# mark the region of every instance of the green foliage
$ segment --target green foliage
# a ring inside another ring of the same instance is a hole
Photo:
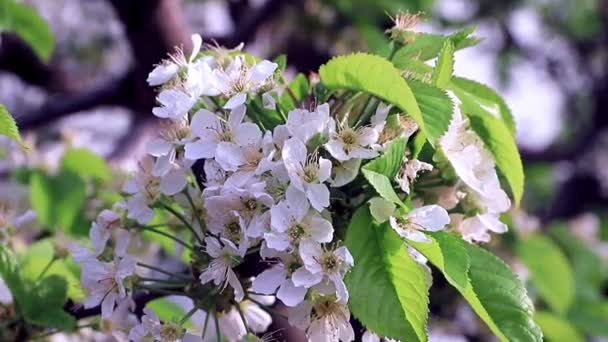
[[[509,129],[512,135],[515,135],[516,127],[513,115],[505,102],[494,90],[483,84],[476,81],[460,77],[454,77],[451,82],[453,86],[470,95],[475,98],[475,99],[482,107],[503,120]]]
[[[0,245],[0,275],[3,279],[10,290],[19,311],[28,322],[34,324],[50,328],[55,328],[68,331],[75,329],[75,319],[64,311],[63,307],[67,299],[67,283],[61,276],[53,275],[44,278],[37,282],[27,282],[22,278],[21,267],[10,251]]]
[[[299,73],[296,77],[289,85],[288,87],[281,96],[278,103],[284,112],[288,112],[296,108],[297,104],[293,98],[298,102],[302,100],[308,93],[310,89],[310,86],[307,77],[303,74]]]
[[[380,195],[387,200],[400,205],[403,205],[401,200],[395,192],[391,183],[398,171],[404,158],[407,142],[405,138],[399,138],[392,142],[381,156],[375,159],[363,166],[362,171],[363,174],[368,181]]]
[[[349,306],[353,314],[369,329],[379,335],[406,341],[427,341],[426,326],[428,311],[428,296],[429,278],[424,268],[410,257],[399,237],[388,224],[376,225],[373,221],[366,205],[356,211],[348,228],[345,243],[356,261],[355,265],[345,279],[350,295]]]
[[[0,104],[0,135],[4,135],[20,144],[23,147],[23,143],[20,136],[18,128],[15,121],[11,115],[4,106]]]
[[[41,171],[35,171],[31,174],[30,181],[30,200],[32,207],[37,213],[38,222],[45,228],[53,230],[59,228],[68,233],[73,234],[86,234],[86,227],[82,227],[82,211],[86,198],[85,182],[76,174],[69,171],[61,170],[58,175],[52,176],[48,175]]]
[[[75,318],[62,309],[67,299],[67,283],[64,278],[56,275],[52,275],[43,279],[36,283],[28,295],[28,299],[23,309],[24,317],[31,323],[50,328],[54,328],[66,331],[71,331],[75,329],[76,323]]]
[[[438,60],[437,60],[433,75],[433,84],[439,88],[445,89],[449,83],[452,77],[454,70],[454,47],[450,39],[446,39],[442,48],[439,54]]]
[[[111,178],[111,172],[105,160],[89,150],[80,148],[78,149],[69,149],[63,156],[61,166],[63,170],[70,171],[78,175],[83,178],[89,178],[100,181],[109,181]]]
[[[53,50],[54,40],[53,35],[46,21],[38,15],[34,9],[28,5],[12,0],[2,0],[0,3],[0,32],[5,31],[14,33],[30,45],[30,46],[41,59],[45,61],[49,61]]]
[[[474,27],[468,27],[449,36],[425,33],[418,33],[414,42],[403,46],[395,53],[392,60],[397,65],[401,65],[412,59],[424,62],[437,57],[447,41],[451,41],[454,50],[458,50],[464,48],[476,45],[481,40],[475,37],[469,37],[475,29]]]
[[[534,319],[541,328],[545,336],[547,341],[554,342],[581,342],[585,341],[584,337],[566,320],[549,312],[535,312]]]
[[[608,302],[604,300],[603,302],[582,302],[572,309],[568,316],[569,320],[579,329],[590,335],[608,337],[608,325],[605,323],[608,322]]]
[[[573,273],[569,263],[562,251],[549,239],[540,235],[534,235],[519,242],[516,249],[519,257],[529,270],[530,274],[530,279],[539,294],[552,309],[557,312],[563,314],[567,312],[575,296],[575,286]]]
[[[399,71],[387,60],[378,56],[362,53],[357,53],[349,55],[335,57],[320,68],[319,72],[321,80],[328,89],[337,89],[344,88],[349,90],[366,92],[395,105],[414,119],[431,140],[437,139],[436,130],[427,128],[421,112],[413,93],[406,81],[402,78]]]
[[[595,302],[601,299],[601,290],[608,277],[608,271],[606,266],[597,255],[590,250],[584,243],[575,237],[563,226],[553,226],[549,231],[566,254],[571,263],[575,279],[577,300],[587,302]]]
[[[49,263],[54,258],[54,248],[52,239],[45,239],[36,242],[29,246],[21,262],[21,269],[23,277],[28,281],[34,282]],[[67,294],[69,298],[78,301],[83,300],[85,296],[84,290],[80,287],[79,269],[70,259],[60,259],[54,261],[46,272],[46,276],[55,275],[62,277],[67,282]]]
[[[434,240],[431,244],[408,242],[422,254],[445,275],[448,282],[460,292],[478,315],[501,341],[542,341],[542,335],[539,329],[532,320],[533,306],[522,284],[504,263],[498,258],[482,248],[465,242],[458,237],[442,232],[426,234]],[[465,281],[464,274],[468,276]]]
[[[159,319],[165,322],[177,322],[185,316],[186,312],[183,308],[176,304],[172,302],[166,297],[162,298],[155,299],[147,303],[146,306],[148,308],[158,315]],[[184,328],[192,329],[196,328],[189,318],[184,324]]]
[[[453,115],[454,107],[452,101],[444,90],[438,88],[428,84],[413,79],[408,81],[414,93],[416,100],[425,119],[429,123],[427,127],[430,129],[435,130],[432,134],[438,136],[442,135],[448,128]]]
[[[500,118],[494,116],[481,106],[474,97],[467,93],[454,89],[455,93],[462,102],[461,109],[469,118],[471,127],[481,139],[494,158],[498,169],[506,179],[509,185],[516,205],[518,205],[523,194],[524,184],[524,176],[522,163],[514,137],[505,122]]]

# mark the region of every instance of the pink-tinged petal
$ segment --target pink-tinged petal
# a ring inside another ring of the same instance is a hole
[[[209,131],[216,132],[221,129],[220,121],[217,115],[205,109],[199,109],[193,116],[190,125],[193,134],[198,137],[205,138],[209,136]]]
[[[262,133],[260,129],[256,124],[247,122],[248,123],[243,123],[237,126],[234,133],[235,135],[235,141],[237,145],[242,146],[255,146],[259,144],[262,137]]]
[[[325,184],[309,184],[306,188],[306,193],[312,207],[320,212],[325,208],[329,206],[330,192]]]
[[[344,149],[343,144],[336,140],[332,140],[330,141],[324,145],[325,149],[335,158],[340,161],[345,161],[350,159],[349,155],[347,155]]]
[[[185,144],[185,158],[191,160],[195,160],[213,158],[216,152],[217,147],[217,143],[214,141],[209,141],[200,140],[193,142]]]
[[[327,220],[320,216],[316,216],[311,218],[310,225],[308,232],[313,240],[317,242],[323,243],[327,243],[332,241],[333,237],[333,227],[331,223]]]
[[[318,261],[323,255],[323,250],[320,244],[311,240],[305,240],[301,242],[299,248],[299,253],[302,260],[306,269],[314,273],[318,273],[322,272],[322,268]]]
[[[291,280],[287,280],[280,286],[278,291],[277,296],[286,306],[293,307],[299,304],[304,300],[307,290],[305,287],[299,287],[295,286]]]
[[[160,138],[155,138],[151,140],[146,144],[146,152],[151,155],[157,157],[167,155],[172,150],[173,146],[172,144],[165,140]]]
[[[327,159],[321,157],[320,159],[319,157],[319,173],[318,178],[319,176],[319,182],[324,182],[330,178],[332,165],[331,161]]]
[[[102,318],[106,319],[112,316],[113,311],[114,313],[114,308],[118,295],[115,291],[111,291],[106,295],[101,304],[101,312]]]
[[[162,193],[168,196],[172,196],[180,192],[186,187],[187,183],[187,178],[184,170],[182,169],[176,168],[167,173],[161,180],[160,185],[160,189]]]
[[[279,265],[277,265],[263,272],[257,276],[254,280],[252,284],[252,290],[257,293],[266,294],[274,294],[277,289],[285,280],[285,271],[283,267]]]
[[[379,133],[377,130],[370,127],[363,127],[359,133],[359,139],[360,145],[365,146],[369,146],[376,143],[377,142],[379,137]]]
[[[508,229],[507,225],[501,222],[497,214],[481,214],[483,215],[478,214],[477,217],[484,227],[496,233],[505,233]]]
[[[262,95],[262,100],[263,108],[266,109],[271,110],[275,110],[276,108],[276,102],[274,97],[268,92],[267,92],[263,94]]]
[[[292,274],[292,280],[295,286],[309,288],[321,282],[324,274],[318,273],[312,273],[305,268],[301,267]]]
[[[286,234],[280,233],[271,232],[269,233],[265,233],[264,236],[267,246],[272,249],[279,251],[287,250],[290,246],[290,242]]]
[[[334,252],[335,255],[347,265],[352,267],[354,264],[354,260],[350,252],[347,247],[342,246],[342,247],[337,248]]]
[[[417,229],[422,229],[430,231],[437,231],[443,229],[450,221],[449,215],[445,209],[437,205],[429,205],[418,208],[413,209],[408,215],[408,219],[413,223],[415,223]]]
[[[240,93],[233,96],[225,103],[224,108],[230,110],[232,110],[241,106],[245,104],[247,97],[248,96],[244,93]]]
[[[240,165],[243,165],[246,161],[245,157],[239,146],[232,143],[222,142],[218,144],[216,152],[216,160],[221,167],[226,171],[236,171]]]
[[[267,60],[264,60],[254,66],[250,71],[249,80],[253,82],[263,82],[272,75],[277,68],[279,64],[271,62]]]

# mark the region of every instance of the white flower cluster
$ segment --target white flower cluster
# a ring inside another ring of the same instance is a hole
[[[310,341],[352,341],[354,337],[348,306],[349,294],[343,278],[355,263],[348,249],[341,245],[334,228],[334,213],[330,205],[333,189],[345,186],[357,178],[362,161],[378,157],[395,138],[411,136],[418,128],[407,116],[393,115],[397,123],[389,126],[390,107],[381,103],[367,123],[349,124],[348,117],[337,119],[327,102],[308,110],[299,108],[286,113],[276,104],[278,89],[274,83],[277,64],[267,61],[254,62],[238,50],[200,50],[202,42],[197,34],[192,39],[194,49],[188,58],[181,51],[150,72],[148,83],[161,88],[153,114],[165,120],[159,138],[150,141],[146,148],[152,157],[141,161],[140,169],[124,187],[127,199],[99,215],[90,232],[95,252],[78,247],[73,248],[75,259],[83,265],[82,284],[89,291],[85,307],[101,305],[103,318],[111,317],[116,307],[129,298],[129,288],[146,287],[145,279],[135,274],[136,262],[128,253],[132,232],[138,229],[153,229],[150,223],[161,208],[189,229],[194,245],[175,239],[192,250],[198,286],[208,290],[216,301],[211,307],[199,307],[217,315],[224,337],[235,341],[243,339],[249,331],[259,333],[267,329],[270,322],[254,324],[241,311],[244,302],[261,311],[250,299],[259,295],[273,295],[289,308],[289,323],[305,330]],[[468,240],[486,241],[486,228],[499,232],[504,231],[498,220],[498,214],[509,207],[509,199],[500,188],[491,157],[457,110],[448,131],[440,142],[440,146],[480,210],[478,215],[462,219],[458,228]],[[440,195],[438,204],[423,205],[412,201],[414,209],[407,213],[380,198],[370,200],[370,209],[378,221],[388,221],[401,237],[418,242],[430,241],[424,232],[444,229],[451,222],[446,209],[452,209],[464,196]],[[158,338],[164,329],[179,341],[179,329],[161,322],[148,310],[142,322],[131,331],[131,339]],[[403,156],[403,165],[395,180],[404,193],[411,195],[413,183],[421,172],[434,173],[432,165]],[[246,258],[258,257],[270,266],[253,279],[240,275],[239,267]],[[285,117],[285,123],[263,131],[260,123],[250,119],[264,110],[275,111]],[[113,256],[104,253],[109,241],[113,241]],[[462,187],[458,184],[448,190],[460,194]],[[424,258],[411,248],[417,260],[424,263]]]

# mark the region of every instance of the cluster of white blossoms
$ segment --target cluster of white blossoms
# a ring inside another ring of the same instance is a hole
[[[390,106],[380,103],[368,122],[351,124],[349,120],[335,116],[329,103],[319,104],[310,109],[297,108],[285,113],[278,105],[277,64],[269,61],[256,61],[237,50],[212,49],[201,52],[201,37],[193,35],[193,52],[187,58],[181,51],[156,67],[149,75],[148,84],[160,87],[155,115],[164,120],[159,136],[147,144],[149,156],[140,163],[140,169],[124,186],[126,199],[100,214],[90,231],[94,250],[73,246],[74,259],[82,265],[82,285],[88,292],[85,308],[101,305],[102,318],[109,320],[136,289],[155,290],[149,284],[152,279],[140,272],[153,270],[174,278],[159,281],[161,292],[175,293],[182,279],[193,278],[178,290],[195,301],[195,308],[215,317],[216,326],[227,340],[239,341],[253,333],[263,333],[270,324],[270,317],[256,296],[274,296],[288,308],[289,323],[306,331],[310,341],[351,341],[355,338],[348,307],[349,293],[343,279],[356,262],[341,241],[345,227],[334,226],[333,192],[356,180],[364,161],[378,157],[394,139],[411,136],[418,128],[408,116],[392,112]],[[382,212],[393,228],[404,239],[420,242],[430,241],[424,232],[444,229],[450,222],[448,211],[464,198],[467,206],[476,206],[478,214],[461,219],[457,229],[470,241],[488,241],[486,229],[501,233],[505,228],[498,220],[498,214],[510,206],[509,199],[500,188],[492,159],[457,109],[448,131],[440,142],[441,149],[462,181],[455,185],[430,188],[438,195],[437,204],[422,200],[413,202],[414,209],[405,214],[372,199],[369,204]],[[191,251],[192,258],[189,273],[175,274],[137,261],[129,253],[135,233],[141,230],[158,232],[151,223],[160,212],[166,213],[176,225],[187,228],[188,243],[175,236],[175,241]],[[196,340],[193,332],[187,332],[173,322],[162,322],[149,310],[133,329],[128,338],[139,342],[148,339],[165,341]],[[405,195],[411,195],[419,174],[437,174],[432,165],[404,155],[402,167],[395,180]],[[278,112],[285,122],[268,130],[254,118],[265,110]],[[239,268],[245,260],[252,258],[265,267],[256,277],[244,276]],[[195,337],[206,341],[211,335],[206,323]]]

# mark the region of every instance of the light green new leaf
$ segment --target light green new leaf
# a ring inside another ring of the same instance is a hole
[[[436,140],[439,136],[431,135],[436,131],[432,130],[429,132],[412,91],[405,80],[391,62],[379,56],[362,53],[356,53],[349,55],[335,57],[320,68],[319,73],[322,82],[328,89],[338,89],[342,88],[357,91],[366,92],[395,105],[401,110],[411,116],[430,139]]]
[[[14,119],[4,106],[0,104],[0,135],[4,135],[20,144],[23,148],[23,143],[21,139],[17,125]]]
[[[481,83],[468,79],[460,77],[453,77],[451,82],[453,86],[458,88],[462,91],[466,92],[475,97],[478,103],[489,112],[502,119],[510,130],[512,135],[515,135],[516,127],[514,118],[509,108],[503,99],[491,88]]]
[[[378,223],[383,223],[387,221],[392,216],[393,216],[396,209],[396,205],[392,202],[385,199],[381,197],[374,197],[369,200],[369,209],[372,216]]]
[[[440,136],[447,131],[454,112],[454,106],[451,100],[445,91],[431,85],[415,80],[409,80],[410,87],[413,91],[424,118],[428,121],[427,129],[434,130],[433,135]]]
[[[462,244],[460,238],[452,234],[441,232],[430,233],[430,232],[426,235],[433,241],[430,243],[424,243],[409,241],[408,243],[422,254],[438,268],[442,271],[449,283],[459,289],[463,290],[469,285],[468,272],[470,263],[468,255],[466,250]]]
[[[534,319],[543,331],[547,341],[552,342],[585,342],[584,338],[570,322],[550,312],[535,312]]]
[[[454,70],[454,47],[451,40],[447,39],[444,43],[441,51],[437,60],[433,75],[433,84],[439,88],[444,89],[446,88],[450,81]]]
[[[20,307],[24,306],[27,301],[28,297],[25,290],[25,284],[21,274],[20,268],[14,255],[9,249],[1,245],[0,246],[0,278],[2,278],[9,289],[16,304]]]
[[[299,73],[295,78],[289,85],[287,89],[281,94],[279,101],[279,106],[286,112],[293,110],[302,99],[308,94],[310,86],[307,77],[303,74]]]
[[[49,61],[53,50],[54,40],[53,35],[47,23],[43,18],[39,16],[35,9],[28,5],[11,0],[0,1],[0,32],[6,31],[15,33],[22,39],[30,45],[30,46],[42,60]]]
[[[61,162],[62,169],[71,171],[84,178],[90,177],[90,178],[101,181],[109,181],[111,177],[111,172],[105,160],[89,150],[80,148],[78,149],[69,149],[64,155]]]
[[[26,253],[23,257],[21,264],[22,273],[24,278],[29,281],[34,282],[52,259],[54,255],[53,241],[50,239],[45,239],[36,242],[29,246]],[[66,280],[68,288],[67,296],[70,298],[77,301],[82,301],[85,297],[84,291],[80,285],[80,276],[78,266],[69,259],[61,259],[53,262],[49,269],[46,272],[46,276],[57,275]]]
[[[396,139],[388,145],[382,155],[364,165],[363,169],[375,172],[383,175],[392,180],[397,174],[403,162],[407,146],[407,139],[401,137]]]
[[[493,333],[502,341],[542,341],[542,335],[539,328],[532,321],[533,307],[522,284],[503,262],[495,256],[481,248],[467,243],[458,237],[445,232],[426,233],[434,241],[428,244],[408,242],[422,254],[445,275],[448,282],[460,292],[480,318],[485,322]]]
[[[156,313],[161,321],[168,322],[177,322],[183,318],[186,314],[186,311],[182,307],[171,301],[167,297],[163,298],[159,298],[151,301],[146,304],[146,307]],[[183,326],[188,329],[192,329],[196,327],[189,318]]]
[[[86,185],[79,176],[72,172],[62,170],[58,175],[50,176],[41,171],[33,172],[30,177],[30,200],[32,207],[36,212],[38,221],[46,228],[51,229],[59,228],[70,234],[87,233],[80,230],[82,213],[82,209],[86,199]]]
[[[462,102],[461,109],[469,118],[471,127],[483,141],[485,146],[493,156],[499,171],[503,174],[509,184],[516,206],[520,202],[524,189],[524,174],[523,167],[519,152],[514,138],[504,121],[488,112],[469,94],[455,89],[455,93]]]
[[[400,64],[404,63],[408,60],[415,59],[423,62],[437,57],[446,41],[451,40],[451,41],[456,51],[457,50],[475,45],[480,41],[477,37],[468,37],[474,31],[475,27],[470,27],[455,33],[449,36],[440,35],[436,34],[422,33],[417,34],[415,41],[400,48],[395,54],[392,59],[396,64]]]
[[[355,265],[345,279],[350,295],[349,306],[353,314],[369,329],[378,335],[406,341],[427,341],[426,324],[428,316],[428,295],[429,277],[423,267],[411,258],[407,252],[401,239],[387,223],[380,225],[374,224],[367,206],[363,206],[355,212],[347,231],[345,244],[353,255]]]
[[[76,323],[75,318],[63,310],[63,308],[67,300],[67,282],[61,277],[54,274],[39,281],[32,289],[27,303],[23,310],[23,314],[28,322],[50,328],[54,328],[62,330],[71,331],[75,329]]]
[[[520,241],[517,246],[516,250],[518,256],[526,266],[530,273],[530,279],[539,294],[550,307],[558,313],[565,314],[570,307],[575,295],[575,287],[574,278],[571,267],[567,259],[560,249],[549,239],[543,236],[537,234]]]
[[[403,203],[394,190],[391,182],[385,175],[372,171],[365,169],[361,169],[364,176],[373,187],[380,196],[385,199],[401,206],[403,206]]]

